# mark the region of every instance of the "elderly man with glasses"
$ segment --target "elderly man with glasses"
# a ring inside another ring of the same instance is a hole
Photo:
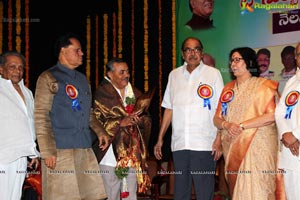
[[[174,195],[174,199],[190,199],[193,181],[194,183],[196,194],[198,200],[204,200],[213,199],[214,185],[214,176],[216,162],[222,154],[219,137],[217,137],[217,129],[213,123],[213,116],[215,112],[220,93],[223,87],[223,82],[221,74],[217,69],[204,64],[201,60],[203,55],[203,46],[200,39],[191,37],[184,40],[182,47],[182,57],[185,61],[183,66],[176,68],[170,73],[162,104],[165,109],[157,143],[154,148],[154,153],[157,159],[162,159],[162,149],[164,135],[172,121],[172,134],[171,149],[173,153],[175,181]]]

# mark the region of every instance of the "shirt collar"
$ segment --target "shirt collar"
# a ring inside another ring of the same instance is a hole
[[[188,70],[187,69],[187,64],[188,63],[184,62],[183,67],[183,74],[190,74]],[[202,69],[203,65],[204,65],[202,61],[200,61],[200,64],[196,67],[192,73],[196,70],[200,71]]]
[[[0,76],[0,80],[2,84],[12,84],[11,80],[9,80],[2,78],[1,74]],[[21,79],[18,84],[19,86],[23,87],[24,86],[24,82],[23,79]]]
[[[74,78],[76,77],[76,73],[77,71],[73,69],[70,69],[64,65],[59,62],[58,61],[57,65],[59,68],[60,69],[69,75]]]
[[[127,99],[125,98],[129,96],[128,92],[128,88],[130,83],[128,81],[128,84],[125,88],[125,96],[123,100],[119,89],[113,85],[113,84],[110,79],[106,76],[104,78],[109,82],[112,84],[112,85],[116,90],[123,101],[124,105],[126,106],[125,100]]]

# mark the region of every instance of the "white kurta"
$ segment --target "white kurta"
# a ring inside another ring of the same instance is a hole
[[[280,100],[276,107],[275,115],[277,127],[278,129],[279,139],[282,139],[282,135],[287,132],[292,132],[294,136],[298,139],[300,139],[300,101],[298,98],[298,102],[294,106],[291,113],[291,118],[286,119],[285,117],[287,108],[285,101],[288,94],[292,91],[296,91],[300,92],[300,70],[298,70],[296,75],[289,79],[285,87]],[[300,161],[299,157],[293,156],[289,149],[282,145],[281,144],[279,159],[279,168],[288,169],[300,172]]]
[[[19,84],[25,98],[25,103],[13,86],[10,80],[7,80],[0,77],[0,125],[1,129],[0,134],[0,164],[8,164],[24,156],[37,157],[40,155],[36,149],[35,139],[36,139],[34,124],[34,101],[32,93],[29,89],[24,86],[23,79]]]
[[[21,199],[22,187],[26,173],[27,163],[27,156],[32,157],[38,157],[39,153],[36,149],[35,138],[36,140],[34,125],[34,103],[33,96],[30,90],[23,85],[23,80],[18,83],[24,95],[25,102],[13,86],[11,81],[4,79],[0,76],[0,128],[1,126],[0,136],[0,199]]]
[[[279,139],[282,139],[282,135],[287,132],[291,132],[299,140],[300,138],[300,101],[298,97],[298,102],[294,105],[291,113],[291,117],[286,119],[285,116],[287,112],[286,99],[290,92],[294,92],[296,91],[300,92],[300,70],[298,69],[295,75],[291,78],[287,82],[283,91],[280,101],[277,105],[275,115],[277,127],[278,129]],[[279,156],[279,168],[285,169],[284,179],[284,183],[287,199],[299,199],[300,193],[298,188],[300,181],[300,158],[292,155],[291,151],[282,144],[281,145]]]

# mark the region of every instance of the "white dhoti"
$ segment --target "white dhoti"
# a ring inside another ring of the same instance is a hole
[[[27,157],[22,157],[11,163],[7,164],[0,164],[0,199],[3,200],[20,200],[21,198],[22,192],[22,188],[26,174],[27,166]]]

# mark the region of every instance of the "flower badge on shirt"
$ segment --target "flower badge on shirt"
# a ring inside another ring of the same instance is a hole
[[[71,85],[72,84],[67,84],[65,87],[65,91],[68,96],[72,101],[72,106],[71,104],[73,111],[79,110],[77,111],[81,110],[80,103],[79,105],[78,98],[78,93],[79,95],[78,91],[75,86]]]
[[[285,119],[290,119],[293,108],[294,108],[295,104],[297,104],[299,97],[299,92],[297,91],[292,91],[288,93],[285,99],[285,103],[287,107],[286,110]]]
[[[213,96],[213,90],[211,86],[206,84],[202,84],[198,87],[197,91],[198,95],[204,100],[204,104],[203,107],[208,107],[209,110],[211,110],[210,98]]]
[[[229,90],[224,91],[221,96],[220,101],[222,105],[222,115],[227,115],[227,113],[228,103],[232,101],[234,98],[234,91],[231,89],[227,89]]]

